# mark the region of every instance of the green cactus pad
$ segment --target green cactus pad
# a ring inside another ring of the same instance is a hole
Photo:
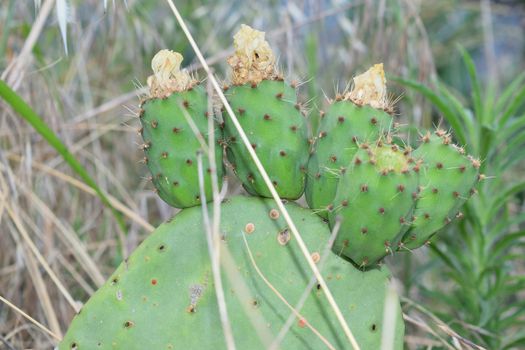
[[[368,106],[359,106],[348,100],[332,102],[326,114],[322,115],[314,151],[308,165],[308,174],[305,193],[308,204],[313,209],[322,217],[327,218],[329,212],[333,207],[337,186],[341,173],[351,161],[358,148],[358,143],[374,141],[382,134],[389,131],[393,123],[393,119],[387,112]]]
[[[228,100],[236,114],[240,123],[243,128],[281,198],[290,199],[298,199],[304,191],[307,164],[309,155],[309,149],[306,120],[298,109],[296,93],[294,89],[284,82],[276,80],[264,80],[256,85],[245,84],[231,87],[226,93]],[[225,136],[228,143],[227,153],[229,161],[233,164],[236,173],[249,193],[265,197],[272,197],[268,189],[228,115],[224,115],[225,123]]]
[[[340,254],[347,257],[360,267],[366,267],[375,265],[384,257],[394,251],[406,231],[409,227],[418,184],[418,175],[411,167],[411,159],[395,145],[382,145],[378,146],[363,146],[357,152],[339,182],[333,210],[329,215],[330,222],[333,227],[337,217],[341,217],[341,226],[333,249],[336,254]]]
[[[195,123],[200,133],[207,139],[208,129],[208,109],[207,95],[203,87],[197,85],[188,91],[172,93],[169,97],[148,99],[143,103],[140,117],[142,125],[141,133],[144,140],[145,161],[150,171],[153,183],[159,195],[165,202],[174,207],[183,208],[194,206],[200,204],[200,194],[198,176],[197,152],[201,149],[200,144],[190,127],[183,113],[182,109],[186,110]],[[209,173],[209,159],[203,155],[203,168],[205,172],[205,193],[208,200],[212,198],[211,181]],[[215,151],[218,180],[222,182],[223,167],[222,162],[222,147],[218,146]],[[216,139],[221,138],[221,130],[216,128]]]
[[[110,349],[226,349],[220,320],[200,208],[194,207],[182,211],[172,221],[162,225],[142,243],[85,305],[73,321],[59,346],[59,350]],[[274,339],[289,316],[290,311],[261,279],[250,259],[242,236],[244,232],[257,266],[273,286],[293,305],[298,302],[312,276],[294,238],[290,236],[285,223],[271,200],[245,197],[234,197],[222,205],[221,244],[231,252],[235,267],[248,289],[248,300],[239,301],[240,291],[223,275],[226,302],[236,344],[238,349],[264,349]],[[321,256],[322,272],[349,325],[362,349],[379,349],[384,326],[382,322],[385,296],[389,273],[386,267],[365,272],[360,271],[329,251],[325,261]],[[315,285],[300,312],[336,349],[351,349],[323,293]],[[289,212],[313,254],[322,254],[329,232],[326,224],[309,210],[293,204],[286,204]],[[305,324],[304,320],[295,319],[280,348],[285,349],[324,349],[324,345]],[[397,305],[394,349],[402,349],[404,328],[399,305]],[[271,334],[264,345],[250,321],[256,316],[264,319],[262,332]]]
[[[403,240],[404,247],[410,249],[418,248],[424,244],[438,231],[458,215],[458,210],[470,196],[478,178],[479,162],[464,155],[463,149],[451,144],[450,136],[439,130],[433,135],[424,135],[422,144],[413,152],[414,158],[421,160],[420,168],[420,192],[414,213],[415,219],[410,229],[406,234]]]

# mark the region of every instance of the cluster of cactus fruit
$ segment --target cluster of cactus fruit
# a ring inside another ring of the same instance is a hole
[[[237,275],[242,277],[243,288],[233,279],[224,279],[225,299],[236,345],[241,349],[273,348],[294,349],[351,348],[318,285],[310,290],[312,274],[277,207],[266,184],[228,115],[216,115],[210,107],[208,92],[200,83],[180,67],[182,55],[163,49],[152,60],[154,75],[149,78],[150,97],[141,103],[140,117],[145,157],[157,193],[168,205],[184,209],[148,237],[86,304],[75,318],[59,348],[64,349],[202,349],[226,347],[213,280],[201,202],[213,199],[212,178],[216,175],[219,188],[225,173],[222,153],[250,196],[234,196],[221,203],[220,226],[221,243],[230,252]],[[398,251],[410,251],[428,242],[437,231],[459,215],[460,206],[475,190],[480,164],[452,142],[451,136],[441,129],[421,135],[419,146],[413,151],[396,132],[392,106],[388,101],[382,64],[354,78],[353,90],[337,95],[330,103],[326,113],[321,112],[319,130],[309,136],[308,121],[293,84],[288,84],[275,67],[275,57],[262,33],[244,25],[234,37],[235,53],[227,60],[232,68],[231,85],[224,88],[224,94],[281,199],[296,200],[304,194],[310,210],[288,201],[285,205],[328,285],[361,349],[380,349],[382,331],[389,327],[395,333],[392,348],[402,349],[404,329],[399,302],[395,306],[395,324],[383,324],[385,297],[390,274],[381,259]],[[212,131],[217,144],[213,161],[203,155],[202,142]],[[290,312],[281,298],[295,306],[302,298],[295,321],[287,331]],[[334,226],[338,227],[331,251],[328,243]],[[267,286],[257,271],[261,271],[274,288]]]

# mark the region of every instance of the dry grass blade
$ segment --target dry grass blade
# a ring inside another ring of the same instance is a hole
[[[333,228],[329,239],[321,255],[321,259],[319,263],[319,270],[322,271],[327,258],[330,253],[331,255],[331,250],[336,238],[340,228],[341,222],[340,220],[337,220]],[[270,350],[276,350],[279,348],[280,344],[290,329],[293,324],[293,322],[296,318],[295,314],[292,312],[276,338],[269,349]],[[308,284],[296,305],[295,305],[294,309],[300,312],[303,306],[311,292],[312,288],[315,286],[316,282],[315,276],[312,276]]]
[[[220,269],[221,264],[220,259],[220,239],[219,235],[220,213],[220,195],[218,186],[215,157],[214,138],[213,112],[211,103],[212,99],[212,94],[208,94],[208,99],[209,103],[208,110],[209,116],[208,120],[209,138],[210,146],[207,144],[194,121],[185,108],[181,108],[184,116],[190,128],[199,142],[202,150],[197,153],[198,169],[198,177],[202,211],[204,226],[206,230],[206,236],[212,269],[213,276],[221,323],[227,347],[230,350],[235,350],[236,348],[230,321],[228,315]],[[214,207],[213,214],[213,222],[210,224],[209,214],[207,206],[207,200],[204,187],[204,174],[202,162],[202,151],[206,153],[210,163],[210,174],[212,182],[213,198]]]
[[[17,243],[17,244],[22,246],[24,260],[26,264],[28,272],[39,300],[40,305],[41,305],[50,327],[52,331],[61,338],[62,334],[56,313],[44,281],[33,255],[26,245],[22,244],[16,236],[13,228],[11,231],[13,238]]]
[[[383,324],[383,328],[381,342],[381,350],[393,350],[394,346],[397,312],[399,303],[396,291],[391,280],[389,284],[386,291],[384,307]]]
[[[487,349],[463,337],[458,334],[453,330],[445,323],[434,314],[422,306],[411,300],[407,298],[401,298],[403,302],[407,303],[409,306],[414,308],[421,313],[429,318],[437,327],[437,328],[450,337],[456,342],[464,345],[471,349],[478,350],[487,350]],[[448,344],[442,337],[438,335],[436,331],[428,324],[421,321],[416,321],[408,315],[404,315],[405,319],[412,323],[416,324],[435,336],[443,342]]]
[[[204,152],[209,155],[209,148],[204,139],[202,134],[199,131],[197,126],[187,110],[183,107],[181,103],[180,109],[194,135],[199,142],[203,152]]]
[[[40,329],[58,341],[60,341],[61,337],[56,334],[30,316],[22,310],[0,295],[0,301],[1,301],[6,304],[6,305],[31,322]]]
[[[25,244],[24,246],[15,232],[15,228],[10,225],[10,229],[10,232],[17,245],[22,247],[23,251],[23,257],[26,264],[27,270],[37,295],[39,303],[40,304],[51,329],[55,334],[62,335],[56,313],[52,305],[47,289],[36,262],[35,263],[34,257]]]
[[[304,322],[306,327],[310,329],[330,350],[335,350],[335,348],[316,328],[311,325],[309,321],[300,314],[282,295],[267,279],[259,268],[254,258],[251,250],[246,239],[245,233],[242,231],[242,236],[251,262],[254,268],[259,276],[263,281],[272,291],[290,310],[296,317]]]
[[[39,133],[49,145],[53,147],[67,163],[73,171],[74,171],[89,185],[94,189],[104,204],[109,207],[121,229],[125,231],[125,224],[120,214],[116,209],[112,207],[109,201],[104,193],[90,175],[84,166],[73,155],[62,141],[40,116],[35,112],[31,106],[23,99],[8,85],[4,81],[0,80],[0,94],[7,104]],[[119,244],[124,253],[125,248],[121,239]]]
[[[23,245],[20,241],[15,229],[11,224],[9,231],[18,246],[22,246],[24,251],[24,259],[26,262],[29,274],[31,278],[36,292],[39,298],[39,301],[43,309],[52,331],[60,337],[62,335],[57,317],[53,307],[52,307],[50,298],[44,282],[33,256],[28,249],[27,245]],[[0,193],[1,203],[1,213],[3,214],[4,210],[7,210],[12,220],[20,223],[20,219],[13,214],[8,202],[7,191],[7,185],[5,179],[0,172],[0,185],[1,189]]]
[[[317,279],[344,332],[353,348],[359,350],[360,348],[345,320],[343,315],[325,281],[311,257],[310,253],[285,207],[271,182],[269,177],[252,147],[242,127],[238,121],[219,84],[212,73],[201,52],[188,29],[183,19],[172,0],[167,0],[169,5],[175,16],[208,76],[208,78],[213,86],[225,108],[235,127],[239,133],[244,144],[257,167],[278,207],[289,227],[311,269]]]
[[[444,345],[447,349],[452,350],[457,350],[452,346],[442,337],[437,333],[428,325],[424,322],[420,320],[415,319],[410,316],[406,314],[403,314],[403,319],[408,322],[422,329],[426,332],[433,335],[435,337],[440,341],[440,345]]]
[[[81,310],[80,309],[77,303],[72,297],[66,287],[65,287],[40,253],[27,232],[20,219],[9,203],[6,203],[5,208],[19,232],[22,237],[29,248],[31,252],[41,265],[48,274],[51,279],[72,308],[77,312]]]
[[[14,178],[15,183],[37,208],[41,212],[42,216],[50,220],[58,228],[57,232],[62,240],[69,248],[78,261],[85,270],[96,285],[101,286],[105,281],[104,277],[93,260],[88,254],[84,244],[77,236],[76,233],[66,227],[46,204],[33,192],[26,188],[22,182],[18,179]]]
[[[78,115],[71,120],[68,124],[76,124],[83,121],[91,118],[98,115],[109,111],[115,108],[120,106],[126,102],[132,99],[137,97],[137,94],[141,95],[147,93],[147,88],[141,88],[141,89],[126,93],[116,97],[102,104],[97,107]]]
[[[0,336],[0,344],[4,344],[6,346],[8,350],[16,350],[8,341],[6,338],[1,335]]]
[[[59,252],[56,256],[61,265],[65,268],[82,289],[87,293],[87,295],[91,296],[95,293],[95,289],[93,289],[89,283],[84,279],[82,275],[78,273],[69,261],[60,253]]]
[[[198,169],[199,185],[204,226],[206,230],[206,235],[211,263],[213,277],[222,328],[227,347],[230,350],[235,350],[236,348],[230,321],[228,315],[225,298],[223,286],[220,269],[220,262],[218,252],[216,248],[220,242],[220,238],[217,231],[215,231],[210,222],[204,185],[204,174],[202,162],[202,153],[198,153],[197,157],[198,163]]]
[[[10,66],[2,73],[1,78],[2,80],[6,80],[9,85],[13,86],[13,89],[16,91],[23,77],[23,71],[32,53],[33,48],[36,43],[38,38],[53,7],[55,0],[47,0],[41,8],[39,13],[35,21],[20,53],[16,60],[14,60]]]
[[[221,245],[221,264],[223,267],[227,277],[230,283],[235,290],[241,305],[245,313],[248,317],[256,333],[266,348],[271,345],[273,336],[267,326],[268,324],[260,313],[256,313],[250,306],[250,295],[251,293],[238,271],[236,263],[230,253],[225,244]]]
[[[31,162],[31,166],[48,174],[58,178],[67,182],[81,190],[93,196],[97,196],[96,191],[84,183],[68,175],[39,162],[32,160]],[[149,232],[153,231],[154,227],[136,213],[113,196],[107,194],[108,199],[113,207],[138,224]],[[14,154],[8,154],[6,158],[19,162],[23,160],[21,156]]]
[[[221,207],[220,192],[217,175],[217,167],[215,155],[215,125],[213,109],[213,91],[208,81],[207,87],[208,103],[208,158],[210,166],[210,171],[213,199],[213,214],[211,230],[211,235],[215,260],[218,277],[220,281],[221,297],[223,303],[222,307],[221,320],[225,335],[226,342],[229,349],[235,349],[235,344],[230,321],[229,321],[220,271],[221,260],[220,251],[220,243],[221,241],[219,232],[221,215]],[[202,164],[198,175],[203,176]]]

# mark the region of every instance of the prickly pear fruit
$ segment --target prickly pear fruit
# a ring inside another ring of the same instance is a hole
[[[375,145],[362,144],[344,173],[340,178],[334,203],[334,210],[329,213],[330,224],[334,225],[338,216],[341,220],[341,226],[333,249],[336,254],[340,254],[352,260],[357,266],[364,267],[375,265],[381,259],[394,251],[410,224],[418,183],[417,168],[410,157],[408,152],[401,150],[399,146],[386,144],[379,141]]]
[[[141,104],[140,118],[142,125],[141,133],[144,143],[142,147],[145,153],[144,161],[147,165],[151,173],[151,179],[160,197],[173,207],[182,208],[198,205],[200,201],[200,194],[198,176],[197,152],[201,150],[200,143],[189,125],[184,113],[192,119],[200,133],[207,139],[208,129],[208,118],[213,118],[208,112],[207,94],[204,88],[186,72],[178,70],[183,57],[179,54],[168,50],[162,50],[152,59],[152,67],[155,74],[148,78],[151,96]],[[212,194],[209,159],[205,154],[203,160],[203,166],[206,198],[211,200]],[[223,167],[222,162],[222,147],[215,147],[215,155],[216,169],[219,182],[222,182]],[[215,139],[222,138],[220,128],[215,127]]]
[[[414,213],[415,219],[410,229],[406,234],[403,240],[404,248],[415,249],[426,243],[434,233],[446,225],[455,217],[461,215],[458,211],[473,191],[478,178],[480,162],[465,154],[465,150],[451,143],[451,136],[442,130],[437,130],[434,135],[428,133],[422,137],[422,143],[413,153],[414,158],[420,160],[420,192]]]
[[[352,159],[357,151],[359,143],[375,141],[383,134],[389,131],[393,124],[393,117],[389,114],[390,110],[386,97],[386,82],[382,64],[377,64],[363,74],[354,78],[354,87],[351,92],[338,96],[330,105],[326,114],[322,113],[319,130],[313,152],[309,161],[305,192],[307,201],[310,207],[325,219],[333,208],[337,186],[340,176]]]
[[[300,110],[295,89],[283,81],[276,72],[274,55],[264,37],[264,33],[242,25],[240,31],[234,36],[235,54],[227,60],[232,67],[232,85],[226,92],[226,96],[260,160],[278,193],[283,199],[298,199],[304,191],[307,164],[309,155],[309,147],[306,121]],[[225,114],[225,138],[228,145],[227,155],[234,168],[235,172],[249,193],[271,198],[271,194],[241,139],[229,116]]]
[[[116,270],[105,285],[88,301],[72,322],[60,346],[60,350],[81,349],[226,349],[218,309],[200,208],[195,207],[182,210],[171,222],[163,224],[140,245],[127,261]],[[233,271],[239,274],[235,278],[245,283],[249,294],[244,300],[236,282],[232,284],[223,272],[223,279],[227,308],[237,349],[267,349],[290,315],[290,311],[256,272],[256,265],[277,291],[294,307],[299,300],[313,276],[272,200],[250,197],[234,197],[221,205],[221,248],[229,250],[234,261]],[[287,208],[319,266],[361,349],[380,349],[383,329],[383,309],[389,272],[384,266],[380,269],[362,272],[329,251],[323,254],[329,232],[327,225],[309,210],[290,203]],[[326,300],[324,293],[314,286],[303,307],[299,311],[304,319],[296,319],[280,345],[281,349],[319,349],[327,347],[306,325],[313,325],[336,349],[351,348]],[[404,327],[399,306],[397,304],[395,323],[395,338],[394,349],[402,349]],[[249,259],[248,248],[253,253],[255,265]]]

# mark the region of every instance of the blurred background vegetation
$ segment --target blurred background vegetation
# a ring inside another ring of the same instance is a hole
[[[389,86],[401,124],[412,124],[423,129],[438,125],[452,130],[457,140],[482,161],[486,180],[464,210],[463,219],[449,226],[429,248],[389,258],[407,316],[407,348],[466,349],[479,345],[489,349],[525,349],[525,212],[524,208],[525,78],[525,1],[396,0],[212,1],[176,1],[203,52],[221,78],[228,79],[225,59],[231,50],[232,36],[243,22],[264,31],[279,55],[279,62],[287,77],[302,82],[302,99],[308,102],[315,125],[315,114],[326,105],[325,96],[331,97],[346,86],[354,75],[381,61],[391,79]],[[178,50],[198,76],[204,77],[189,45],[164,1],[114,0],[31,1],[3,0],[0,4],[0,71],[5,79],[53,129],[125,216],[126,230],[122,230],[112,214],[88,188],[78,181],[65,162],[29,125],[4,104],[0,104],[0,294],[58,333],[65,330],[74,313],[65,293],[78,302],[86,301],[126,254],[136,246],[154,226],[173,215],[174,210],[159,200],[146,180],[147,170],[141,162],[136,114],[141,88],[150,72],[150,59],[160,48]],[[19,348],[49,349],[54,340],[0,302],[0,349]],[[34,243],[67,291],[59,291],[28,250],[27,237]],[[418,135],[410,128],[405,128],[415,142]]]

